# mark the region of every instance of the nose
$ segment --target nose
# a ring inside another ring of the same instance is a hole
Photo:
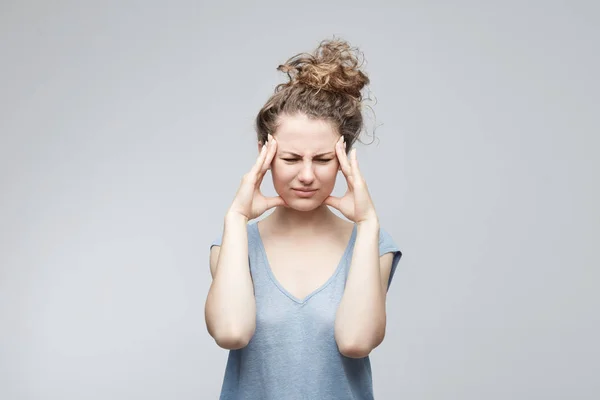
[[[303,184],[308,186],[309,185],[314,181],[315,177],[314,171],[313,170],[313,166],[311,162],[308,162],[304,163],[301,170],[298,175],[298,180]]]

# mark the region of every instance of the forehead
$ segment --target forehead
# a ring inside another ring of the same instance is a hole
[[[277,140],[278,144],[278,150],[283,151],[290,151],[307,153],[325,151],[331,151],[336,142],[340,136],[330,122],[322,119],[313,119],[303,114],[297,114],[295,115],[282,115],[279,117],[278,126],[274,136]]]

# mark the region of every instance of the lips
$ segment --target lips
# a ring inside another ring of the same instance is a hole
[[[317,189],[298,189],[294,188],[292,189],[296,196],[299,197],[306,198],[311,197],[316,193]]]

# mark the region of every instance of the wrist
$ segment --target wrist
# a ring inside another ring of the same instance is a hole
[[[249,219],[244,215],[238,212],[230,210],[228,210],[225,216],[225,223],[238,223],[242,222],[244,223],[248,223]]]
[[[363,219],[359,221],[356,222],[357,226],[366,226],[379,227],[379,220],[376,214],[374,214],[370,216]]]
[[[375,217],[376,218],[371,218],[365,219],[361,221],[356,224],[358,229],[363,230],[374,230],[378,231],[380,227],[379,220]]]

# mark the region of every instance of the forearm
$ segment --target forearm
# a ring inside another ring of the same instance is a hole
[[[379,224],[377,220],[371,220],[357,225],[357,234],[350,268],[343,296],[337,311],[335,323],[335,338],[340,349],[351,349],[347,351],[362,356],[367,354],[381,342],[385,333],[386,318],[385,307],[385,294],[381,282],[379,247]]]
[[[223,236],[215,275],[208,293],[205,308],[205,315],[208,331],[215,340],[224,342],[226,347],[241,347],[250,340],[255,330],[256,314],[256,307],[252,281],[249,268],[248,253],[247,219],[239,214],[228,213],[225,218]]]

